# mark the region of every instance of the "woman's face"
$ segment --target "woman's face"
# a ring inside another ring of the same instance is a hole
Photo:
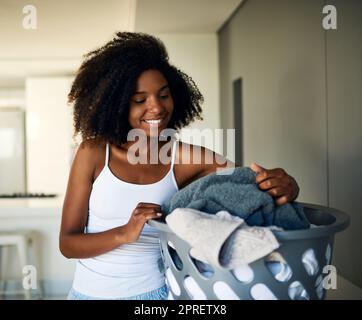
[[[147,70],[141,74],[137,81],[137,87],[136,91],[132,97],[131,100],[128,120],[131,127],[144,130],[145,134],[148,136],[153,136],[158,135],[163,129],[167,128],[167,125],[171,118],[174,106],[173,101],[167,81],[161,72],[157,70]],[[153,129],[151,133],[151,127]]]

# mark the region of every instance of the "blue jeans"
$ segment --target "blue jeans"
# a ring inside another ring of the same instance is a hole
[[[167,300],[168,294],[168,289],[166,285],[162,287],[142,294],[124,298],[115,298],[107,299],[88,296],[80,293],[76,291],[72,288],[69,293],[67,299],[68,300]]]

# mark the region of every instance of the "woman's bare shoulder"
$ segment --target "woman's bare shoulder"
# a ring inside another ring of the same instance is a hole
[[[87,152],[93,152],[93,153],[105,148],[106,147],[106,143],[105,142],[101,142],[93,139],[89,139],[87,140],[83,140],[79,145],[79,149],[83,150]]]
[[[78,168],[83,169],[89,172],[90,170],[93,174],[98,166],[104,164],[105,156],[106,144],[101,142],[97,142],[92,140],[86,140],[81,142],[76,152],[73,164],[78,166]]]

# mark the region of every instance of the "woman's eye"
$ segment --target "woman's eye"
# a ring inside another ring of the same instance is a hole
[[[163,95],[162,94],[161,99],[166,99],[170,96],[168,95]]]
[[[145,99],[141,100],[135,100],[133,101],[137,104],[141,104],[145,102]]]

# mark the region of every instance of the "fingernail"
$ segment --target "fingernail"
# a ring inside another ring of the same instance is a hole
[[[162,216],[162,213],[157,213],[157,216]]]

